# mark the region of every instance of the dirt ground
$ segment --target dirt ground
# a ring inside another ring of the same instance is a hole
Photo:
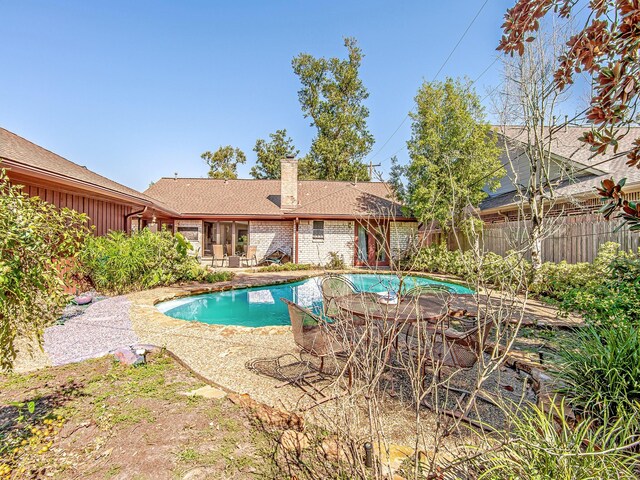
[[[271,459],[276,446],[269,435],[252,423],[241,409],[226,399],[211,399],[183,394],[205,385],[168,357],[159,355],[146,365],[135,367],[122,366],[109,357],[58,367],[53,367],[30,374],[0,375],[0,478],[113,479],[236,479],[277,478]]]

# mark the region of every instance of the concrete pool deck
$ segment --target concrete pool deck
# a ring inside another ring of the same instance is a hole
[[[321,270],[270,272],[241,271],[230,281],[213,284],[187,284],[159,288],[106,299],[91,305],[85,313],[66,321],[64,325],[56,325],[46,329],[44,337],[44,350],[23,343],[18,346],[20,351],[14,369],[20,372],[97,357],[118,348],[135,343],[148,343],[167,348],[180,357],[196,371],[213,381],[237,392],[255,390],[258,377],[244,368],[246,361],[256,357],[298,352],[290,334],[290,327],[282,326],[253,328],[202,324],[198,322],[175,319],[160,313],[154,305],[159,302],[185,296],[224,290],[292,282],[323,274]],[[556,308],[528,298],[524,307],[523,325],[531,325],[567,327],[580,325],[581,321],[578,317],[558,318]],[[455,279],[437,275],[428,275],[436,279],[446,281]],[[352,273],[373,273],[362,271]],[[524,303],[524,298],[517,301]]]

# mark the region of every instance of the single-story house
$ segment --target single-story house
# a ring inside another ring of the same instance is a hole
[[[376,182],[299,181],[297,177],[297,160],[289,158],[282,160],[282,180],[218,180],[206,178],[162,178],[142,193],[113,181],[0,127],[0,167],[5,169],[12,183],[23,185],[27,193],[61,207],[68,207],[88,215],[97,235],[103,235],[112,230],[130,231],[148,226],[153,229],[164,228],[181,233],[192,242],[202,255],[211,255],[213,244],[231,245],[236,251],[255,244],[259,261],[276,250],[283,252],[295,262],[326,264],[333,252],[348,265],[389,265],[392,257],[399,255],[415,238],[419,226],[415,219],[404,215],[400,204],[395,201],[387,184]]]
[[[103,235],[112,230],[129,231],[145,221],[156,219],[170,223],[176,212],[157,201],[135,190],[113,181],[90,170],[86,167],[76,164],[5,129],[0,128],[0,168],[4,169],[12,183],[22,185],[27,194],[38,197],[61,208],[67,207],[88,215],[97,235]]]
[[[405,216],[399,203],[395,201],[388,185],[381,182],[310,181],[298,180],[298,163],[293,157],[281,160],[281,180],[251,180],[239,179],[227,180],[204,178],[161,178],[145,191],[146,195],[159,201],[180,213],[174,224],[175,230],[188,238],[206,255],[210,255],[214,244],[229,244],[235,246],[256,245],[258,260],[276,251],[284,252],[296,263],[327,264],[333,252],[348,265],[369,265],[386,266],[390,264],[390,258],[399,255],[417,235],[418,223],[414,218]]]

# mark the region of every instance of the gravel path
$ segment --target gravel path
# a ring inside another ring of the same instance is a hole
[[[130,301],[124,296],[119,296],[97,302],[89,306],[83,314],[67,320],[63,325],[58,325],[47,328],[44,335],[44,349],[50,358],[53,365],[60,365],[84,360],[101,356],[117,348],[133,344],[138,342],[138,337],[133,331],[129,315],[130,307]]]

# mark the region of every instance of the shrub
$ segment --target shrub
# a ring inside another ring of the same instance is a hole
[[[588,326],[577,333],[574,345],[568,345],[559,352],[559,366],[556,375],[564,384],[559,390],[579,413],[596,419],[602,424],[611,419],[630,417],[639,421],[640,389],[640,334],[635,326],[622,322],[616,325],[609,325],[601,327]]]
[[[607,255],[599,259],[600,265],[594,264],[593,269],[597,275],[583,287],[569,290],[562,299],[560,306],[564,311],[579,311],[590,324],[597,325],[618,324],[622,322],[640,326],[640,255],[627,252],[618,252],[615,256]],[[610,262],[605,265],[606,261]]]
[[[319,268],[315,265],[311,264],[299,264],[288,262],[290,263],[278,264],[274,264],[262,267],[257,270],[260,272],[274,272],[287,271],[310,270],[317,268]]]
[[[418,271],[453,275],[463,277],[470,282],[478,280],[481,274],[481,281],[499,285],[514,282],[521,282],[529,275],[530,264],[514,253],[509,251],[505,257],[489,252],[479,259],[474,256],[472,251],[467,251],[463,253],[459,251],[451,251],[443,244],[434,244],[420,249],[413,258],[402,266]]]
[[[0,171],[0,369],[11,369],[16,355],[14,344],[17,337],[34,338],[40,345],[44,328],[55,320],[68,299],[64,292],[65,281],[69,279],[64,273],[69,262],[77,254],[90,231],[87,225],[87,216],[68,209],[60,209],[35,197],[29,197],[19,187],[10,185],[4,170]]]
[[[111,232],[106,236],[89,239],[80,255],[80,270],[99,291],[118,294],[172,284],[181,281],[208,281],[228,278],[230,274],[224,273],[214,276],[201,267],[195,257],[189,256],[188,251],[193,247],[181,234],[172,234],[166,230],[156,233],[144,229],[126,236],[123,232]]]
[[[346,266],[343,256],[338,254],[337,252],[329,252],[330,261],[326,264],[325,268],[329,270],[345,270]]]
[[[636,452],[620,450],[627,445],[620,442],[626,435],[628,428],[625,420],[621,419],[614,423],[595,427],[591,421],[586,419],[574,426],[565,418],[563,404],[557,405],[553,402],[547,412],[536,406],[524,406],[509,414],[512,429],[504,434],[502,449],[481,455],[472,462],[479,472],[478,478],[485,480],[535,479],[592,480],[611,478],[630,480],[638,478],[634,470],[640,459]]]
[[[565,261],[558,263],[546,262],[542,265],[538,276],[541,280],[531,285],[531,293],[556,301],[563,302],[568,295],[574,295],[578,292],[592,289],[600,285],[603,279],[608,273],[613,260],[620,260],[628,258],[630,254],[620,250],[619,244],[612,242],[608,242],[600,246],[598,253],[592,264],[586,263],[569,264]]]
[[[440,244],[433,244],[419,249],[415,255],[404,264],[404,266],[416,271],[422,271],[430,273],[434,273],[458,275],[462,272],[463,266],[463,254],[457,251],[451,251],[447,249],[446,245]]]
[[[549,299],[561,301],[571,290],[585,288],[589,283],[594,281],[598,277],[594,273],[594,268],[591,264],[587,263],[570,264],[565,261],[559,263],[547,262],[543,263],[540,269],[538,277],[541,280],[532,284],[530,288],[532,293]]]

